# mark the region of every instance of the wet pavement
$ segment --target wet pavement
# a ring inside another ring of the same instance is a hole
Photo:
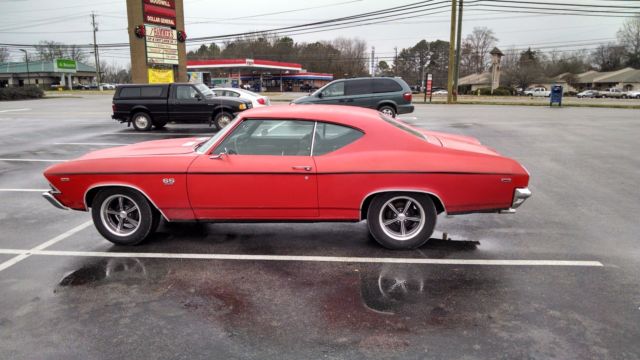
[[[638,111],[606,109],[422,105],[404,120],[430,129],[478,137],[485,144],[521,161],[532,173],[531,188],[535,195],[514,215],[481,214],[439,218],[435,237],[417,251],[388,251],[369,239],[365,224],[163,224],[152,239],[136,247],[113,246],[96,232],[87,213],[59,211],[44,201],[36,190],[48,188],[41,173],[51,162],[5,160],[65,160],[112,144],[209,133],[207,126],[169,126],[166,131],[139,134],[109,119],[110,98],[90,95],[83,99],[58,99],[0,103],[0,190],[29,189],[34,191],[0,191],[0,359],[111,359],[134,358],[177,359],[299,359],[303,358],[460,359],[640,359],[640,251],[638,247],[640,193],[634,190],[640,180]],[[521,266],[381,263],[387,259],[598,261],[605,266]],[[349,257],[372,259],[373,263],[280,259],[276,256]],[[239,255],[229,259],[193,259],[181,254]],[[24,259],[2,268],[20,250],[31,250],[46,243],[46,248],[23,254]],[[242,255],[263,256],[271,260],[242,259]],[[444,231],[454,240],[441,240]]]

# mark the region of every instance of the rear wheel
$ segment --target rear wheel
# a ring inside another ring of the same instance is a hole
[[[233,119],[233,115],[230,113],[222,111],[222,112],[217,113],[214,117],[214,123],[215,125],[218,129],[219,130],[225,127],[230,124]]]
[[[428,241],[435,227],[437,214],[435,206],[430,197],[424,194],[408,193],[385,193],[375,197],[370,204],[367,215],[367,220],[370,232],[377,242],[390,249],[411,249],[419,247]]]
[[[396,112],[394,108],[392,106],[388,105],[383,105],[377,110],[380,112],[390,117],[395,118],[396,114]]]
[[[148,131],[152,129],[153,123],[151,117],[146,113],[142,112],[138,112],[134,114],[133,114],[131,122],[132,122],[134,128],[139,131]]]
[[[94,224],[100,234],[112,243],[120,245],[135,245],[146,239],[157,228],[159,221],[159,214],[150,205],[146,198],[137,191],[127,188],[108,188],[97,193],[92,203],[91,211]]]

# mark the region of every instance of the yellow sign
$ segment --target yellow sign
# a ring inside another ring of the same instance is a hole
[[[148,68],[148,80],[150,84],[157,83],[174,83],[174,74],[172,69],[160,69]]]

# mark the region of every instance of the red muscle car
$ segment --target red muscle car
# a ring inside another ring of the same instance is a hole
[[[210,138],[185,138],[151,141],[92,152],[75,160],[50,166],[44,173],[53,188],[43,196],[58,208],[91,211],[95,227],[108,240],[117,244],[133,245],[143,240],[156,230],[161,217],[170,222],[187,221],[206,221],[355,222],[367,220],[371,234],[383,246],[396,249],[418,247],[428,240],[434,229],[437,215],[482,212],[514,212],[531,194],[528,188],[529,175],[526,169],[514,160],[502,156],[473,138],[419,130],[376,111],[354,107],[318,105],[264,107],[242,112],[237,119]]]

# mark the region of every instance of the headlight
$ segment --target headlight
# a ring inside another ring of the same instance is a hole
[[[246,109],[246,105],[243,103],[244,104],[240,104],[239,107],[240,110],[244,110]]]

